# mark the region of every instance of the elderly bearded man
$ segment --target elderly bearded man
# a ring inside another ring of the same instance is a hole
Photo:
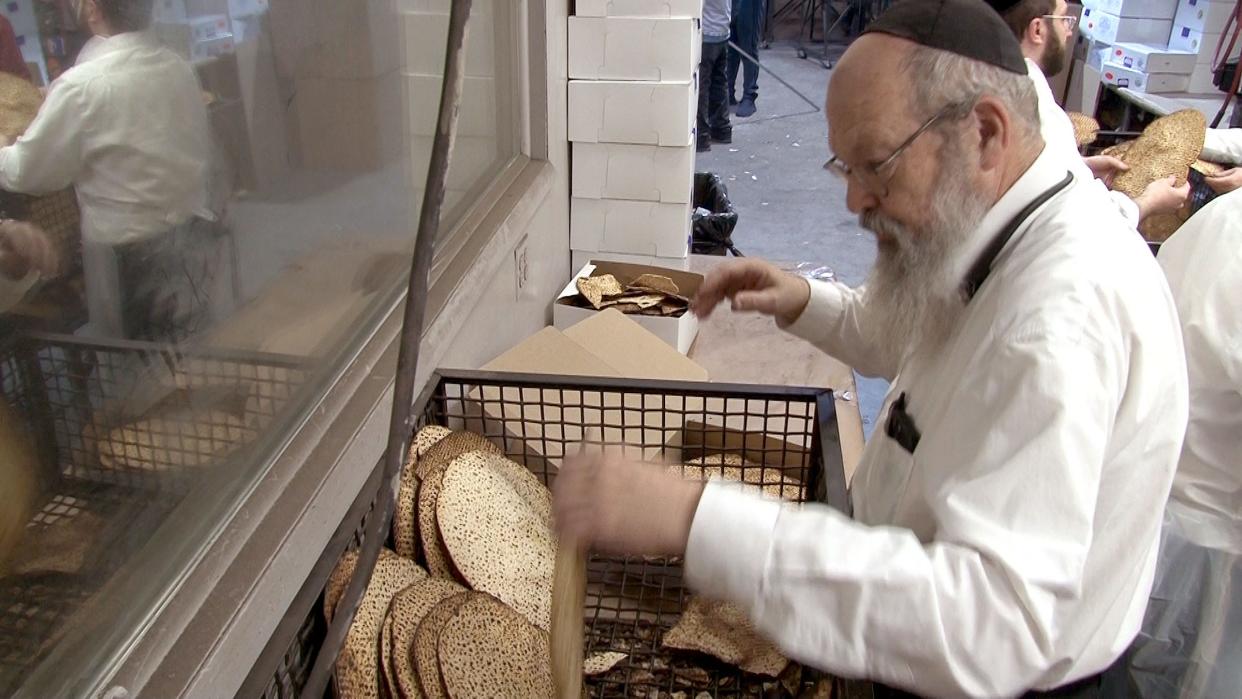
[[[1174,304],[1156,261],[1100,189],[1068,175],[1068,156],[1041,141],[1035,94],[1019,46],[994,11],[979,0],[903,0],[875,22],[847,52],[832,77],[827,100],[831,169],[848,180],[848,206],[877,237],[879,258],[864,289],[807,281],[757,261],[743,261],[709,276],[692,306],[704,318],[726,298],[736,311],[758,311],[864,372],[893,380],[881,424],[903,423],[910,429],[878,431],[867,445],[851,488],[855,521],[822,505],[791,507],[753,496],[725,483],[685,483],[650,467],[597,456],[566,464],[556,483],[556,516],[563,537],[606,552],[684,554],[688,584],[701,594],[734,602],[792,658],[837,675],[875,680],[877,696],[907,696],[902,690],[933,696],[1094,696],[1103,673],[1124,652],[1142,621],[1156,559],[1160,523],[1187,420],[1186,368]]]

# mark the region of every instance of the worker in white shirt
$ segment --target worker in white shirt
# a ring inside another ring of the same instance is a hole
[[[1088,172],[1108,186],[1116,174],[1129,168],[1120,160],[1112,156],[1098,155],[1079,159],[1079,151],[1072,124],[1052,93],[1047,80],[1065,70],[1069,61],[1071,39],[1077,18],[1069,14],[1066,0],[988,0],[989,4],[1000,14],[1019,41],[1027,65],[1028,73],[1037,90],[1042,135],[1046,143],[1069,154],[1074,158],[1072,166],[1076,174],[1086,178]],[[1111,192],[1110,196],[1123,215],[1136,226],[1143,219],[1153,214],[1174,212],[1185,203],[1190,193],[1189,183],[1175,186],[1175,177],[1153,181],[1138,198],[1132,199],[1121,192]]]
[[[1159,564],[1146,618],[1128,658],[1127,675],[1112,695],[1148,699],[1237,696],[1242,686],[1242,537],[1242,294],[1242,198],[1236,170],[1215,180],[1224,193],[1193,215],[1161,248],[1157,258],[1168,279],[1179,312],[1187,358],[1191,403],[1186,437],[1165,516]],[[1227,164],[1242,163],[1242,129],[1209,130],[1204,158]]]
[[[177,341],[200,329],[207,315],[206,293],[219,244],[206,207],[210,128],[196,78],[189,63],[159,44],[146,30],[150,21],[152,0],[82,0],[74,3],[81,23],[106,41],[95,43],[87,59],[79,62],[51,84],[45,103],[25,133],[14,143],[0,149],[0,189],[38,195],[74,185],[80,206],[88,312],[93,332],[106,336]]]
[[[847,204],[878,239],[877,263],[861,289],[795,277],[754,259],[709,274],[691,307],[704,320],[727,298],[735,311],[768,313],[782,327],[869,375],[893,381],[877,432],[867,443],[850,487],[854,520],[824,505],[787,506],[722,482],[688,483],[610,454],[565,463],[555,483],[555,512],[562,539],[612,553],[684,555],[686,583],[697,593],[735,603],[792,658],[840,677],[873,679],[877,696],[1091,696],[1140,628],[1154,571],[1161,517],[1180,449],[1187,413],[1185,362],[1174,304],[1153,255],[1099,189],[1068,174],[1064,156],[1041,142],[1035,94],[1016,40],[982,0],[903,0],[878,18],[846,52],[831,78],[826,106],[832,170],[847,180]]]

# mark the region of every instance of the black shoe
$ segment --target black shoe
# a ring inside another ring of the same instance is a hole
[[[711,150],[711,139],[706,137],[699,137],[697,140],[696,152],[702,153],[703,152],[707,152]]]
[[[728,131],[715,131],[711,133],[711,141],[716,143],[725,144],[732,144],[732,130]]]
[[[754,115],[756,111],[755,100],[751,98],[744,98],[737,106],[735,114],[740,118],[745,118]]]

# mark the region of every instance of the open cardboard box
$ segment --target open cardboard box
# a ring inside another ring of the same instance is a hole
[[[695,295],[703,281],[703,275],[684,271],[651,266],[594,260],[580,269],[561,292],[553,306],[554,327],[567,330],[582,321],[606,312],[572,305],[570,301],[578,295],[576,284],[577,278],[611,274],[624,286],[641,274],[657,274],[671,278],[677,285],[682,295],[689,298]],[[683,355],[688,353],[698,332],[698,318],[688,311],[677,317],[644,316],[634,315],[624,316],[656,336]],[[643,358],[638,357],[638,363],[643,363]]]
[[[632,458],[651,460],[661,457],[670,438],[681,426],[685,413],[702,413],[702,399],[686,396],[647,397],[625,392],[624,383],[597,388],[505,387],[484,386],[470,391],[462,412],[470,417],[463,428],[486,435],[501,435],[512,444],[522,444],[529,464],[542,463],[547,473],[555,473],[563,457],[585,440],[627,445],[623,453]],[[622,313],[611,309],[596,313],[563,331],[548,326],[486,364],[483,370],[525,374],[548,374],[550,385],[560,377],[598,377],[606,379],[656,379],[704,382],[709,379],[706,371]]]

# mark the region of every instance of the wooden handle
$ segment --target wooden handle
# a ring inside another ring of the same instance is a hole
[[[574,542],[561,541],[558,551],[555,566],[551,611],[551,651],[552,673],[557,699],[581,699],[583,686],[584,624],[584,608],[586,585],[585,555]]]

